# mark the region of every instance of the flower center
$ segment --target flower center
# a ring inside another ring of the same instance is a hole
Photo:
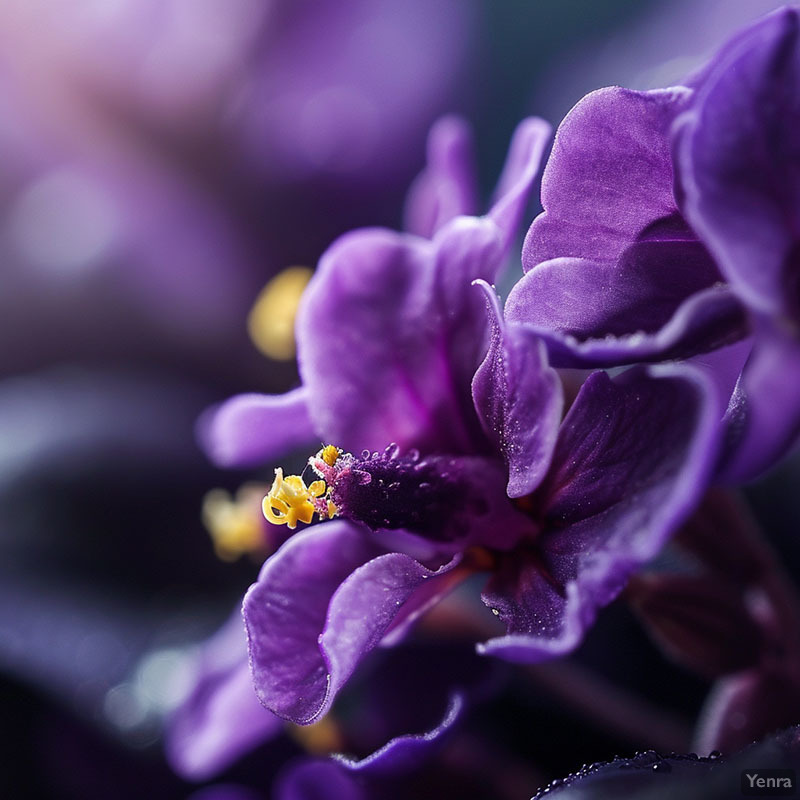
[[[443,545],[465,547],[478,543],[505,550],[522,535],[529,522],[509,501],[505,491],[505,475],[501,464],[482,457],[432,455],[422,458],[414,449],[403,455],[395,444],[380,452],[364,451],[359,457],[328,444],[308,460],[308,466],[321,478],[307,486],[301,474],[284,477],[282,469],[276,469],[275,481],[263,502],[264,514],[270,522],[296,527],[298,521],[309,523],[316,512],[322,520],[339,516],[365,525],[373,531],[404,530]]]

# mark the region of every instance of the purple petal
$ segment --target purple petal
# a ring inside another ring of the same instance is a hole
[[[513,136],[508,156],[495,193],[492,207],[487,215],[503,230],[504,250],[507,250],[516,235],[526,206],[529,201],[531,188],[538,175],[544,151],[550,139],[552,129],[548,122],[538,118],[532,117],[524,120],[518,125]]]
[[[795,133],[800,125],[800,18],[796,9],[786,8],[767,16],[738,38],[736,47],[727,49],[698,91],[696,105],[680,128],[678,152],[687,217],[714,255],[723,273],[749,306],[769,314],[786,314],[800,320],[800,144]]]
[[[457,692],[451,698],[444,716],[432,729],[420,734],[407,734],[395,737],[377,751],[362,759],[354,759],[340,754],[334,755],[334,759],[350,771],[370,775],[389,774],[418,765],[423,757],[427,756],[443,737],[455,724],[461,715],[465,704],[463,696]]]
[[[543,531],[532,549],[506,561],[488,585],[483,598],[509,626],[509,635],[487,642],[480,651],[519,661],[538,661],[575,647],[599,610],[616,596],[632,571],[652,558],[699,501],[710,477],[718,449],[720,407],[715,389],[702,374],[682,364],[630,370],[612,380],[603,372],[588,378],[562,426],[548,479],[539,489],[539,500],[544,506]]]
[[[433,126],[428,138],[426,167],[413,184],[407,198],[405,212],[405,229],[409,232],[430,240],[440,228],[458,215],[477,214],[477,183],[475,164],[474,144],[469,124],[459,117],[449,116],[441,119]]]
[[[728,427],[725,451],[719,470],[721,480],[738,483],[751,480],[770,468],[791,449],[800,435],[800,343],[774,330],[769,326],[764,326],[758,334],[726,417]]]
[[[224,467],[247,466],[262,463],[285,453],[294,447],[315,440],[315,435],[309,417],[305,389],[299,388],[282,395],[243,394],[231,398],[215,408],[208,410],[199,420],[197,433],[202,448],[216,465]]]
[[[504,324],[497,297],[493,289],[482,283],[488,302],[492,334],[490,347],[485,359],[474,376],[472,388],[474,402],[485,431],[501,453],[508,467],[509,477],[507,490],[510,497],[520,497],[531,493],[543,479],[549,466],[556,440],[563,407],[563,391],[557,373],[548,366],[544,346],[537,337],[521,326]]]
[[[437,571],[428,569],[407,555],[382,552],[366,530],[343,522],[330,522],[294,536],[264,565],[258,581],[245,596],[244,611],[254,681],[260,701],[275,713],[300,724],[310,724],[328,711],[335,697],[364,655],[378,645],[406,602],[425,581],[454,567],[457,559]]]
[[[612,260],[560,257],[541,263],[525,276],[527,301],[523,321],[564,331],[580,338],[616,336],[639,331],[654,332],[666,323],[684,299],[720,281],[719,274],[704,248],[687,228],[680,215],[655,220]]]
[[[720,285],[698,291],[676,306],[674,313],[659,330],[647,323],[648,297],[636,298],[636,309],[608,302],[606,293],[613,285],[599,280],[604,272],[614,273],[613,269],[595,269],[595,265],[573,259],[556,259],[540,265],[521,279],[513,289],[507,301],[505,314],[508,320],[521,322],[546,343],[551,363],[560,367],[608,367],[648,361],[684,358],[726,346],[746,336],[749,330],[748,315],[730,288]],[[620,279],[616,299],[636,288]],[[614,307],[619,316],[615,319],[607,312]],[[643,326],[628,325],[638,317]]]
[[[684,356],[732,342],[743,335],[743,315],[732,302],[713,292],[694,302],[694,296],[722,281],[714,261],[680,214],[675,196],[670,130],[677,114],[684,108],[692,93],[683,88],[640,93],[612,87],[590,94],[573,109],[561,125],[543,178],[542,199],[545,210],[532,224],[523,249],[523,265],[527,273],[508,300],[507,318],[530,324],[548,338],[554,363],[572,366],[630,363],[638,359]]]
[[[560,257],[584,258],[595,261],[615,261],[640,233],[655,221],[673,216],[677,210],[673,189],[673,175],[669,136],[670,126],[691,95],[685,88],[638,92],[615,87],[594,91],[578,103],[562,122],[556,134],[552,152],[543,174],[542,199],[544,210],[530,228],[523,250],[523,266],[527,272],[541,262]]]
[[[486,321],[481,301],[470,285],[475,278],[493,279],[502,262],[500,231],[490,220],[460,217],[440,230],[433,242],[384,230],[361,230],[342,237],[326,252],[302,302],[298,317],[299,360],[315,431],[347,450],[381,449],[393,441],[402,448],[454,453],[473,452],[483,444],[483,436],[470,398],[469,385],[485,349]]]
[[[247,658],[246,637],[240,610],[238,609],[222,629],[202,647],[192,662],[191,692],[169,721],[166,731],[166,751],[171,767],[184,778],[198,781],[207,779],[222,771],[256,746],[280,733],[284,723],[260,704],[254,690]]]

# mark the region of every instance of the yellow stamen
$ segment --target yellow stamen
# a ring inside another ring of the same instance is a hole
[[[333,445],[326,445],[319,453],[319,457],[329,466],[333,466],[339,458],[341,451]]]
[[[322,496],[326,491],[325,481],[317,480],[307,486],[301,476],[297,475],[284,476],[282,468],[275,468],[275,479],[267,496],[263,498],[262,507],[264,515],[272,524],[285,524],[291,529],[295,529],[298,522],[310,523],[316,510],[313,500]]]
[[[268,282],[257,298],[248,317],[248,332],[254,344],[264,355],[276,360],[290,360],[295,356],[296,350],[294,331],[294,323],[300,298],[313,273],[308,267],[293,266],[284,270]]]
[[[223,561],[233,561],[245,554],[255,554],[264,555],[267,549],[261,517],[259,513],[259,502],[263,494],[264,486],[256,484],[246,484],[239,489],[234,499],[226,490],[216,488],[205,495],[202,505],[202,514],[203,522],[211,537],[216,555]]]

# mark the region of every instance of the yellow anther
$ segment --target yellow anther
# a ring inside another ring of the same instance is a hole
[[[319,455],[328,466],[333,466],[339,458],[340,452],[339,448],[338,448],[333,445],[327,445],[321,450]]]
[[[216,554],[221,560],[234,561],[242,555],[249,553],[264,555],[267,549],[262,522],[259,512],[259,503],[265,487],[255,484],[246,484],[239,489],[234,499],[226,490],[218,489],[210,491],[204,498],[202,506],[202,516],[204,524],[211,536]]]
[[[295,475],[284,477],[282,468],[276,468],[275,473],[275,479],[269,492],[262,502],[263,513],[267,520],[274,524],[285,524],[291,529],[295,529],[298,522],[310,523],[316,510],[313,500],[323,495],[326,490],[325,482],[321,480],[315,481],[308,487],[300,475]]]
[[[294,333],[294,323],[300,298],[313,273],[308,267],[293,266],[282,271],[267,284],[257,298],[250,312],[247,323],[250,336],[256,347],[265,355],[275,360],[290,360],[295,356],[296,348]]]

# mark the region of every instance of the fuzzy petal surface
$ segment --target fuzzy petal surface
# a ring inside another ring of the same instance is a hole
[[[434,125],[428,137],[425,169],[417,178],[408,193],[405,210],[405,229],[410,233],[429,239],[445,224],[460,215],[475,215],[478,210],[478,194],[473,137],[468,123],[459,117],[449,116],[441,119]]]
[[[309,417],[305,390],[300,388],[281,395],[244,394],[232,397],[217,407],[208,410],[198,421],[197,435],[202,448],[215,464],[222,467],[243,467],[263,463],[273,458],[284,454],[296,446],[313,441],[316,437]]]
[[[800,15],[795,8],[784,8],[762,19],[740,36],[707,73],[691,112],[681,128],[678,148],[687,217],[718,261],[721,271],[747,304],[761,313],[792,318],[796,326],[800,321],[800,142],[794,132],[800,127]]]
[[[408,555],[384,552],[374,541],[367,530],[341,521],[334,521],[293,536],[264,566],[258,581],[248,591],[243,606],[253,678],[260,701],[273,712],[299,724],[309,724],[325,714],[363,656],[377,646],[415,590],[427,580],[455,566],[457,559],[437,570],[428,569]]]
[[[483,284],[492,330],[490,347],[486,357],[474,376],[472,388],[474,402],[485,431],[505,460],[509,476],[507,489],[509,497],[520,497],[531,493],[543,479],[549,466],[556,440],[563,407],[563,390],[557,373],[549,367],[543,342],[523,326],[504,323],[495,292],[487,284]]]
[[[542,510],[543,532],[528,550],[505,562],[486,588],[484,600],[508,626],[508,635],[486,642],[481,651],[520,661],[536,662],[574,648],[600,608],[617,596],[631,572],[654,557],[699,501],[712,474],[718,446],[721,411],[716,390],[702,374],[684,365],[632,369],[611,380],[605,373],[595,373],[585,383],[563,423],[548,477],[533,498]]]
[[[440,230],[433,241],[380,229],[358,230],[339,239],[326,253],[302,301],[298,319],[298,342],[301,372],[315,429],[326,439],[350,451],[381,449],[394,441],[404,450],[415,447],[423,451],[462,453],[481,449],[482,433],[469,395],[470,380],[485,351],[487,325],[482,301],[470,284],[475,278],[493,279],[503,261],[500,229],[489,219],[459,217]]]

